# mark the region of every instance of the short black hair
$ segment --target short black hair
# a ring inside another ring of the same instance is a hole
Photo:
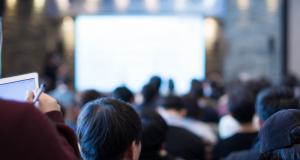
[[[256,111],[260,119],[264,121],[268,119],[270,116],[279,111],[285,109],[299,109],[299,103],[297,99],[295,97],[293,90],[290,89],[286,87],[272,87],[262,90],[258,95],[256,101]]]
[[[173,95],[168,95],[170,96],[167,96],[160,98],[159,102],[158,100],[158,105],[164,107],[166,109],[172,109],[179,110],[184,109],[184,107],[183,102],[181,97]]]
[[[81,148],[81,152],[82,156],[85,160],[112,159],[122,159],[126,151],[133,141],[139,143],[142,129],[140,118],[130,105],[120,100],[115,99],[111,98],[103,98],[92,101],[86,104],[80,114],[78,119],[78,123],[77,134]]]
[[[142,141],[142,146],[140,158],[142,159],[145,158],[145,159],[153,154],[158,154],[162,146],[165,141],[168,129],[167,123],[165,121],[154,109],[145,109],[140,112],[140,113],[143,129],[142,134],[142,138],[141,143]]]
[[[134,95],[132,91],[128,88],[124,86],[119,86],[121,87],[117,87],[112,93],[112,96],[117,99],[123,100],[124,101],[130,103],[134,100]]]
[[[255,99],[253,93],[250,91],[249,91],[247,87],[237,87],[229,93],[229,100],[228,104],[229,110],[233,117],[241,124],[251,122],[255,113]]]
[[[87,103],[91,101],[95,100],[99,98],[102,98],[104,95],[96,90],[92,89],[88,89],[90,90],[86,90],[81,93],[81,97],[79,101],[80,101],[79,103],[80,107],[82,107]]]
[[[143,103],[148,103],[154,101],[157,96],[157,94],[156,90],[154,86],[149,84],[147,84],[143,86],[142,90],[141,94],[142,92],[143,98]]]

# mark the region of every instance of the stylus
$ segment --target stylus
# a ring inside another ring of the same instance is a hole
[[[46,86],[43,82],[40,86],[40,87],[36,95],[33,100],[33,103],[36,103],[37,102],[39,98],[43,91],[44,93]]]

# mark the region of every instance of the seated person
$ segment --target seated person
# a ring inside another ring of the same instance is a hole
[[[164,118],[168,125],[183,128],[187,130],[202,139],[209,144],[213,144],[216,143],[217,138],[216,137],[210,126],[200,121],[192,119],[186,117],[187,111],[185,107],[184,108],[183,103],[180,97],[171,95],[171,96],[164,97],[159,100],[159,106],[158,111],[160,115]]]
[[[143,127],[142,136],[141,143],[142,141],[142,147],[141,151],[140,160],[175,160],[178,159],[173,157],[165,150],[164,145],[166,139],[168,128],[167,124],[166,123],[158,113],[153,110],[149,109],[140,112],[140,115]]]
[[[260,154],[259,160],[299,160],[300,158],[300,109],[288,109],[287,110],[283,110],[276,113],[269,118],[264,124],[260,132],[260,136],[259,136],[261,143],[259,150]]]
[[[114,98],[122,100],[128,103],[133,104],[134,102],[134,96],[133,92],[129,90],[130,89],[124,86],[120,86],[122,87],[117,87],[112,93],[112,97],[114,97]]]
[[[0,100],[1,111],[0,112],[0,119],[2,131],[0,132],[1,152],[1,159],[20,160],[18,159],[39,160],[75,160],[80,158],[79,151],[75,134],[64,123],[62,114],[56,100],[46,94],[42,93],[36,107],[32,103],[34,95],[33,92],[29,92],[27,96],[28,103],[23,103],[11,101]]]
[[[300,109],[299,103],[297,99],[295,97],[293,90],[290,89],[285,87],[274,87],[270,88],[267,88],[259,92],[259,93],[256,99],[256,113],[258,116],[260,123],[261,128],[263,126],[265,121],[272,115],[277,112],[281,110],[290,109]],[[258,140],[255,146],[249,150],[245,150],[240,152],[233,153],[226,158],[226,160],[254,160],[258,159],[259,153],[260,140]]]
[[[165,147],[167,151],[171,154],[175,156],[181,157],[188,160],[202,160],[206,159],[206,145],[203,140],[191,132],[183,128],[174,126],[169,126],[166,138]]]
[[[257,136],[257,131],[253,125],[252,122],[255,111],[255,99],[252,93],[253,92],[248,91],[246,87],[239,87],[241,88],[236,88],[234,91],[229,94],[229,102],[228,107],[230,113],[235,120],[239,123],[240,127],[239,131],[230,137],[220,140],[216,146],[215,146],[213,151],[214,155],[214,159],[226,158],[225,157],[232,152],[241,150],[250,149],[254,143]]]
[[[90,102],[85,105],[79,116],[77,126],[77,134],[79,142],[81,149],[81,154],[84,160],[96,160],[100,159],[107,160],[138,160],[140,152],[141,146],[140,140],[142,129],[141,122],[137,114],[130,105],[122,101],[116,99],[110,98],[102,98]]]

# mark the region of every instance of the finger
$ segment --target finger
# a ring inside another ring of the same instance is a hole
[[[34,96],[34,95],[33,91],[29,91],[29,89],[26,93],[26,101],[29,102],[33,102]]]

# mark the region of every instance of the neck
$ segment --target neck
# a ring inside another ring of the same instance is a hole
[[[241,124],[240,129],[240,133],[250,133],[257,132],[256,128],[255,128],[251,122],[249,123],[247,123]]]

